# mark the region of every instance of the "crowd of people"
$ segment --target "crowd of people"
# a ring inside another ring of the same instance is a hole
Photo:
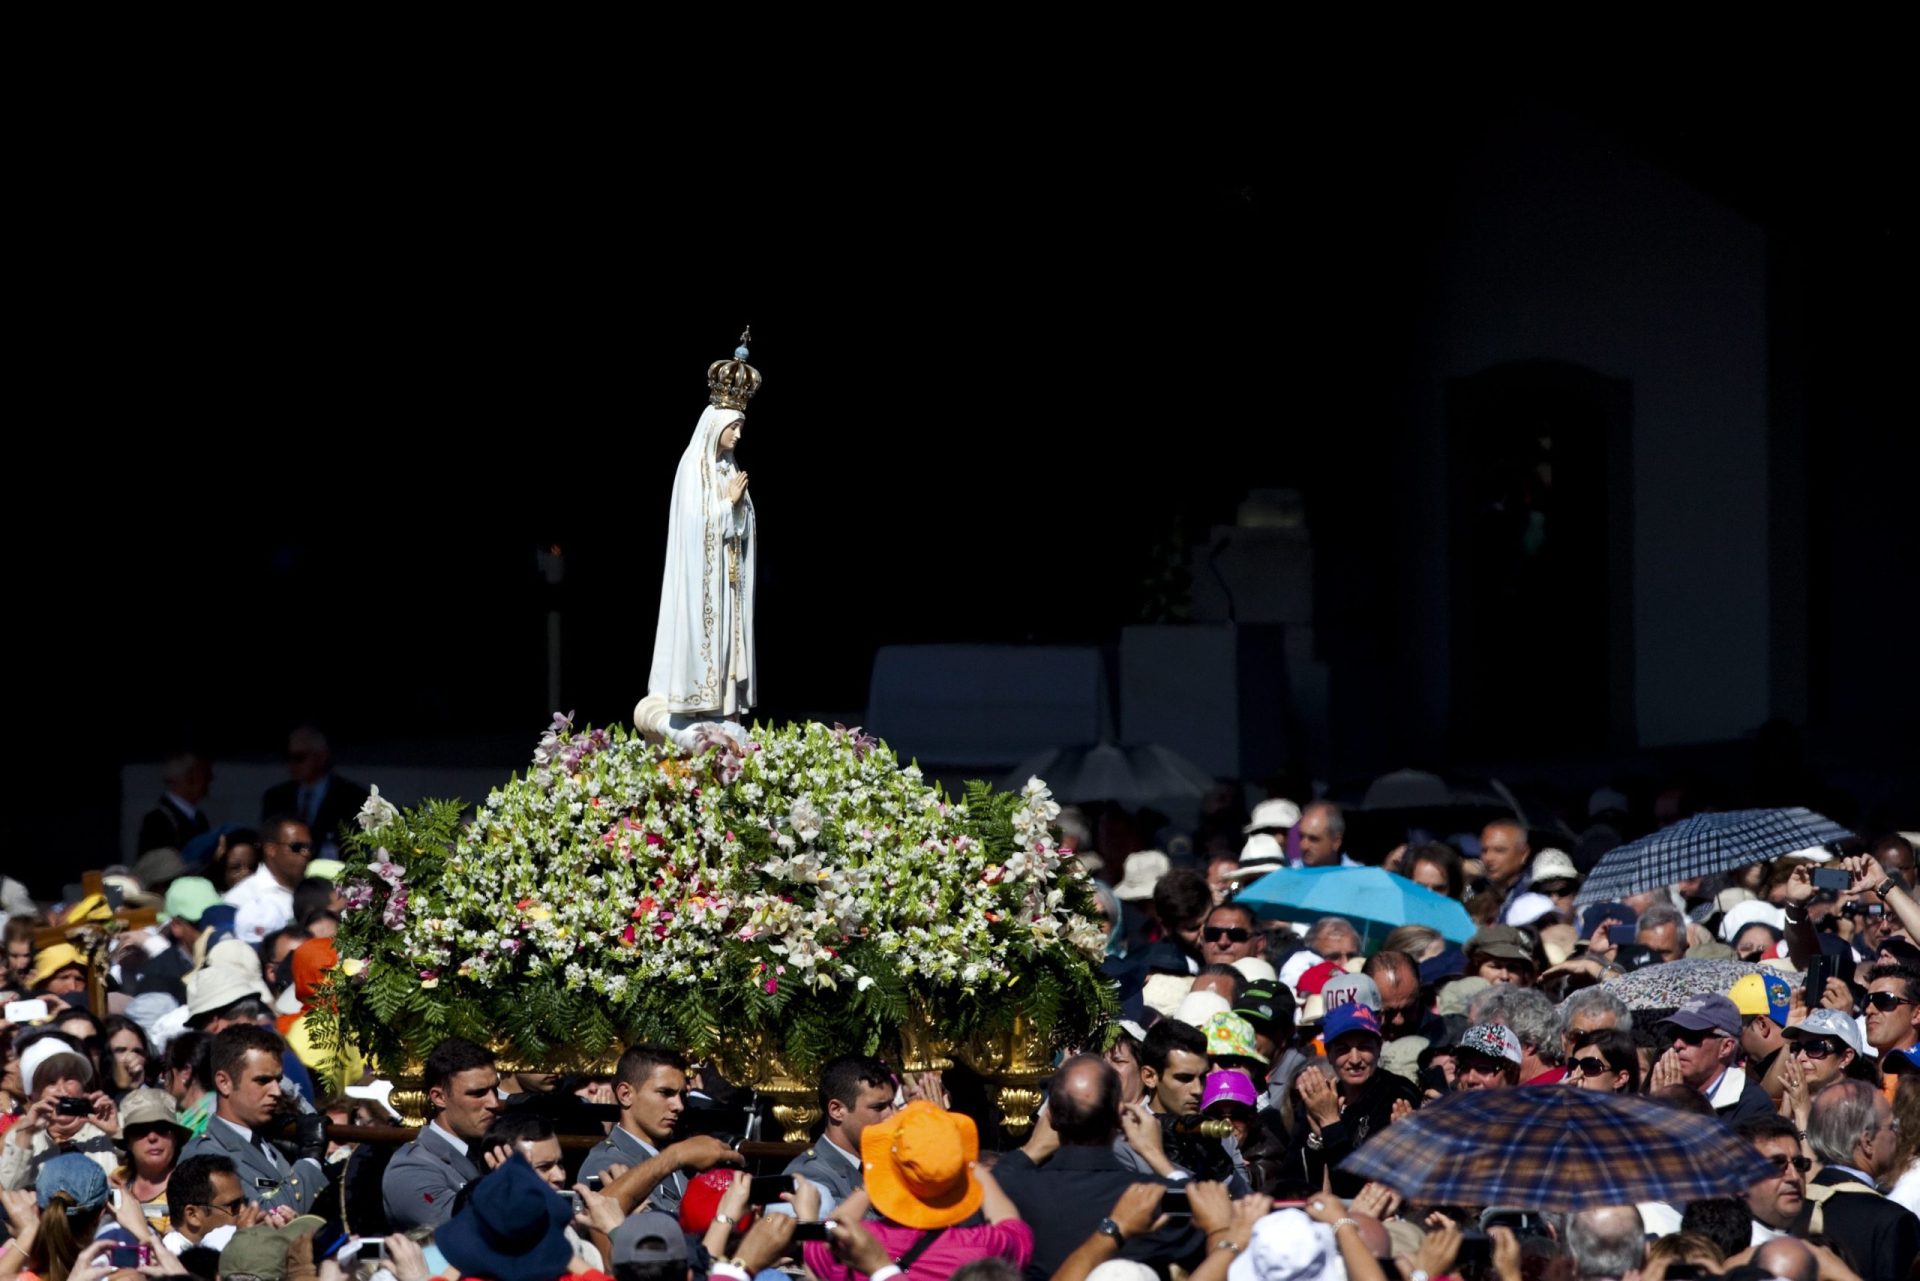
[[[671,1045],[630,1045],[603,1077],[503,1071],[487,1047],[448,1037],[423,1064],[428,1123],[397,1146],[369,1126],[398,1126],[391,1088],[349,1060],[339,1092],[320,1089],[339,1069],[308,1029],[343,909],[324,825],[359,789],[331,774],[323,736],[303,729],[290,746],[291,784],[272,793],[257,827],[211,829],[196,811],[210,775],[198,758],[177,759],[132,861],[105,871],[105,893],[47,906],[8,886],[6,1017],[0,1024],[0,1277],[464,1277],[540,1281],[571,1275],[638,1281],[897,1281],[1138,1281],[1179,1276],[1204,1281],[1666,1281],[1705,1275],[1809,1281],[1898,1281],[1920,1275],[1920,928],[1912,838],[1896,833],[1575,908],[1593,853],[1544,848],[1514,819],[1453,839],[1353,851],[1337,804],[1267,799],[1240,823],[1238,850],[1212,842],[1103,860],[1078,815],[1063,815],[1064,835],[1095,877],[1120,1017],[1099,1041],[1059,1058],[1032,1130],[1011,1137],[954,1105],[948,1081],[866,1057],[837,1058],[820,1072],[818,1137],[776,1161],[749,1142],[765,1103]],[[1451,1095],[1516,1088],[1640,1095],[1737,1136],[1773,1173],[1717,1198],[1567,1208],[1430,1203],[1417,1189],[1357,1175],[1346,1163],[1370,1142]],[[1239,895],[1270,871],[1374,863],[1462,906],[1475,927],[1465,940],[1405,924],[1377,939],[1350,914],[1287,922]],[[156,926],[117,935],[103,984],[63,931],[144,903],[159,909]],[[1844,873],[1845,888],[1816,885],[1814,868]]]

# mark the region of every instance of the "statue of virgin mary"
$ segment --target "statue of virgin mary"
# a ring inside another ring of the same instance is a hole
[[[759,387],[760,374],[746,363],[748,334],[744,334],[734,359],[716,362],[709,369],[710,398],[679,461],[674,479],[656,635],[646,697],[635,711],[641,730],[688,745],[699,724],[725,721],[737,724],[756,702],[753,605],[756,526],[752,499],[747,493],[747,474],[737,466],[734,451],[744,429],[744,405]]]

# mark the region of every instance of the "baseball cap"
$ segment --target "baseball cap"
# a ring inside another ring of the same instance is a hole
[[[1782,1036],[1789,1041],[1821,1037],[1831,1037],[1839,1040],[1859,1055],[1865,1054],[1865,1047],[1858,1023],[1851,1017],[1838,1011],[1825,1008],[1819,1008],[1809,1012],[1803,1020],[1785,1029]]]
[[[1292,991],[1281,983],[1249,983],[1233,1012],[1251,1023],[1258,1029],[1292,1021],[1296,1009]]]
[[[1358,1003],[1369,1007],[1377,1012],[1382,1006],[1381,995],[1375,980],[1363,974],[1341,973],[1328,980],[1323,986],[1320,993],[1326,1009],[1330,1011],[1343,1004]]]
[[[1740,1030],[1740,1013],[1729,997],[1716,993],[1706,993],[1689,996],[1663,1024],[1694,1031],[1710,1032],[1731,1038],[1738,1037]]]
[[[1490,925],[1480,929],[1469,940],[1465,950],[1469,957],[1476,953],[1501,959],[1520,961],[1531,964],[1535,958],[1532,934],[1515,927],[1502,925]]]
[[[1881,1057],[1882,1071],[1889,1075],[1912,1074],[1920,1074],[1920,1044],[1883,1053]]]
[[[1214,1103],[1223,1101],[1239,1103],[1249,1107],[1256,1107],[1258,1100],[1251,1079],[1240,1071],[1215,1070],[1206,1077],[1201,1107],[1202,1113]]]
[[[721,1202],[734,1179],[748,1177],[744,1172],[728,1169],[710,1169],[693,1176],[682,1195],[676,1229],[704,1235],[718,1210]],[[735,1230],[743,1232],[750,1227],[755,1216],[750,1206],[734,1225]]]
[[[1474,1053],[1519,1064],[1523,1059],[1522,1047],[1516,1034],[1507,1026],[1496,1024],[1477,1024],[1467,1028],[1461,1038],[1458,1048],[1461,1052]]]
[[[687,1238],[679,1223],[670,1215],[657,1211],[642,1211],[629,1215],[611,1235],[613,1266],[661,1263],[685,1265],[689,1257]]]
[[[162,924],[177,918],[197,925],[206,910],[222,902],[219,892],[208,879],[197,876],[183,876],[172,881],[167,887],[163,907],[158,919]]]
[[[40,1209],[45,1210],[55,1195],[64,1194],[73,1201],[76,1209],[85,1210],[104,1205],[108,1194],[106,1176],[101,1166],[85,1155],[78,1153],[65,1153],[53,1157],[42,1165],[35,1179],[36,1202]]]
[[[1785,1027],[1789,1015],[1792,989],[1785,979],[1777,975],[1755,973],[1741,976],[1727,994],[1742,1016],[1766,1015],[1778,1026]]]
[[[1322,1033],[1324,1042],[1329,1045],[1341,1036],[1355,1032],[1366,1032],[1379,1039],[1383,1039],[1376,1015],[1370,1007],[1356,1003],[1349,1003],[1328,1011]]]

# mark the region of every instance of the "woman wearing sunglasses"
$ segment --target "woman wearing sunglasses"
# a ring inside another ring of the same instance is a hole
[[[1567,1065],[1568,1083],[1577,1088],[1617,1093],[1639,1093],[1641,1077],[1640,1060],[1631,1034],[1616,1028],[1600,1028],[1577,1034]]]

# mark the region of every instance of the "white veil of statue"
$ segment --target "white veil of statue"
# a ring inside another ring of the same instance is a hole
[[[735,470],[732,452],[718,449],[722,430],[745,417],[740,411],[709,405],[703,412],[677,467],[672,494],[667,546],[655,643],[647,689],[649,700],[664,699],[671,715],[699,720],[744,715],[756,702],[753,609],[755,549],[754,511],[751,496],[743,494],[738,504],[729,502],[727,491]]]

